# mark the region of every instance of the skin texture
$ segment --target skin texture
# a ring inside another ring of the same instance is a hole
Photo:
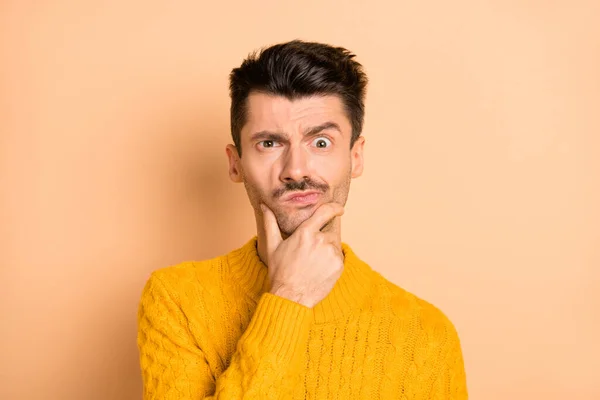
[[[269,268],[271,291],[311,307],[327,294],[341,274],[343,259],[341,248],[341,215],[348,196],[351,179],[362,175],[364,138],[360,136],[350,149],[351,125],[344,111],[342,101],[334,95],[305,97],[290,101],[284,97],[252,92],[248,99],[248,118],[241,132],[243,155],[240,159],[236,147],[230,144],[226,148],[229,164],[229,174],[232,181],[244,184],[256,218],[259,256]],[[300,204],[285,200],[291,193],[316,190],[319,194],[315,204]]]

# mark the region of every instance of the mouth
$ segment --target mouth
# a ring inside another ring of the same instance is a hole
[[[283,197],[282,200],[284,203],[288,203],[296,205],[311,205],[317,203],[320,198],[322,194],[317,191],[305,191],[303,192],[297,192],[291,193]]]

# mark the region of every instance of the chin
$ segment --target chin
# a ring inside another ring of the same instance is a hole
[[[277,215],[277,220],[280,227],[281,232],[288,235],[288,236],[294,233],[299,226],[305,221],[311,217],[315,210],[317,206],[311,206],[307,207],[304,207],[300,209],[296,209],[292,211],[284,211]]]

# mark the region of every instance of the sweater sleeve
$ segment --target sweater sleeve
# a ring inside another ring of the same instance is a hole
[[[294,302],[268,293],[262,295],[247,328],[238,342],[229,366],[219,377],[215,377],[207,361],[204,349],[192,337],[185,314],[161,280],[154,273],[144,288],[138,313],[138,345],[143,382],[143,400],[172,400],[197,399],[232,400],[246,398],[274,399],[289,398],[292,390],[297,384],[302,366],[302,353],[307,343],[311,320],[310,309]]]
[[[437,372],[432,391],[429,398],[433,400],[467,400],[468,396],[465,367],[460,341],[457,333],[452,323],[448,321],[446,326],[447,330],[446,346],[443,350],[443,354],[442,363]]]

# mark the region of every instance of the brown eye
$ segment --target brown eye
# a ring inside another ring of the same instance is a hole
[[[327,138],[323,137],[321,137],[314,140],[313,143],[317,148],[326,148],[330,146],[331,145],[331,141]]]
[[[277,143],[273,140],[265,140],[258,143],[264,148],[270,148],[275,147],[275,143]]]

